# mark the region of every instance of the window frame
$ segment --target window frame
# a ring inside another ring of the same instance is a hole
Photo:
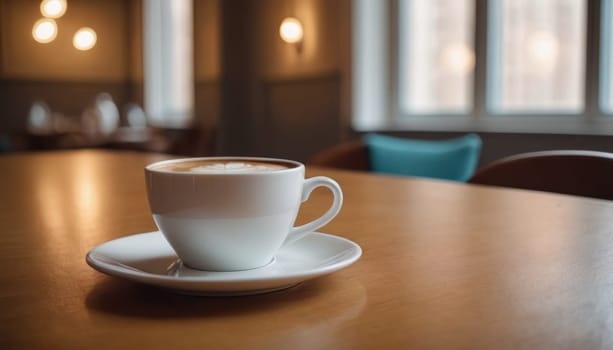
[[[603,78],[598,82],[599,86],[598,97],[599,104],[598,105],[603,114],[610,116],[613,116],[613,89],[613,75],[611,71],[613,67],[613,0],[601,0],[598,10],[601,14],[600,19],[599,41],[601,52],[599,56],[600,62],[609,62],[609,64],[600,64],[600,72],[603,77],[611,77],[612,81],[606,82]],[[605,108],[603,100],[606,97],[612,99],[609,103],[608,112]],[[608,22],[602,19],[606,15]]]
[[[602,51],[601,32],[603,28],[601,18],[601,6],[613,6],[612,0],[586,0],[586,34],[585,53],[584,110],[577,113],[551,112],[517,113],[492,113],[488,105],[487,87],[492,84],[487,59],[489,54],[488,35],[493,28],[488,19],[491,14],[489,0],[475,0],[474,48],[475,52],[475,64],[473,76],[472,109],[469,113],[440,114],[436,113],[415,115],[404,114],[399,111],[398,96],[398,30],[397,16],[398,0],[381,1],[365,0],[355,0],[353,6],[352,127],[357,131],[459,131],[595,135],[613,135],[613,116],[601,109],[603,83],[600,78]],[[373,62],[372,56],[380,56],[376,61],[377,67],[368,67],[365,62]],[[373,43],[360,34],[367,31],[371,39],[378,38],[379,42]],[[373,104],[367,100],[375,93],[379,101]]]

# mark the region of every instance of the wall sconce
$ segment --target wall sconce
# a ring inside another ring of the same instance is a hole
[[[40,10],[43,16],[50,18],[56,19],[61,17],[65,14],[67,7],[66,0],[43,0],[40,5]]]
[[[83,51],[89,50],[95,46],[97,40],[97,36],[95,31],[88,27],[83,27],[76,32],[73,38],[73,46],[77,49]]]
[[[43,18],[37,21],[34,25],[32,31],[32,35],[35,40],[40,43],[47,43],[51,42],[56,38],[57,34],[57,27],[56,22],[52,19]]]
[[[303,28],[301,22],[297,19],[292,17],[288,17],[282,20],[279,30],[279,32],[282,39],[284,41],[291,44],[295,44],[298,51],[302,50],[301,49],[303,38]]]

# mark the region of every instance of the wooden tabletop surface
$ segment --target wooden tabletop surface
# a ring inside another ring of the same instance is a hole
[[[326,175],[335,178],[344,189],[345,203],[338,217],[320,231],[352,239],[364,249],[362,259],[344,270],[306,282],[288,290],[263,295],[227,298],[186,296],[100,274],[85,263],[85,255],[93,247],[111,239],[156,229],[149,213],[144,186],[143,166],[164,156],[124,152],[70,151],[0,156],[0,349],[209,349],[232,348],[269,349],[281,348],[300,349],[452,349],[613,349],[613,202],[554,194],[493,188],[429,180],[404,178],[310,168],[307,176]],[[301,210],[298,222],[318,216],[332,197],[323,190],[315,192]]]

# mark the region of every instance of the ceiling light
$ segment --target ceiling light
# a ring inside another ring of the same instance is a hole
[[[73,44],[76,49],[84,51],[89,50],[95,46],[97,39],[96,33],[92,28],[85,27],[78,30],[75,34],[73,38]]]
[[[67,7],[66,0],[43,0],[40,5],[40,10],[43,16],[56,19],[59,18],[65,14]]]
[[[52,41],[56,38],[57,34],[57,26],[54,20],[45,18],[37,21],[34,25],[32,31],[33,38],[40,43],[48,43]]]

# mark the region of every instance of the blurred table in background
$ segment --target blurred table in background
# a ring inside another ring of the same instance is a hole
[[[16,151],[39,151],[95,148],[151,152],[190,156],[200,156],[213,155],[215,151],[216,134],[213,128],[189,128],[185,129],[143,128],[120,127],[108,136],[95,136],[87,135],[79,131],[71,131],[35,134],[30,132],[18,138]]]

